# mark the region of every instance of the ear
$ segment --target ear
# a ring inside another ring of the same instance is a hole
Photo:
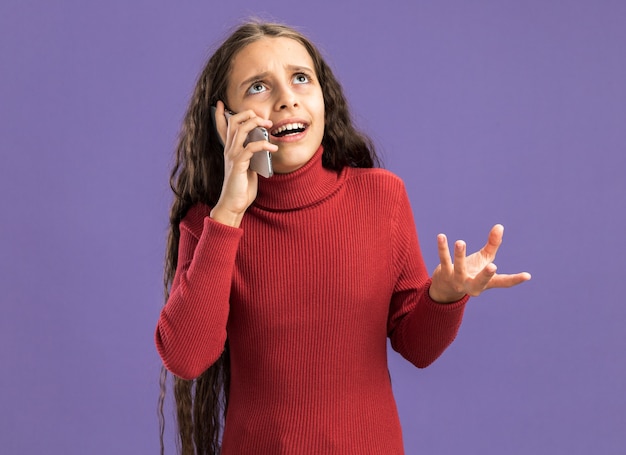
[[[227,133],[227,120],[225,116],[225,104],[221,101],[217,101],[216,106],[211,106],[211,118],[213,126],[217,134],[221,144],[224,146],[225,140]]]

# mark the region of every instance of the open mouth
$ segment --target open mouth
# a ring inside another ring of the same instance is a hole
[[[306,130],[307,125],[302,123],[289,123],[291,124],[286,124],[279,127],[275,129],[270,132],[272,136],[278,137],[282,137],[294,134],[300,133]]]

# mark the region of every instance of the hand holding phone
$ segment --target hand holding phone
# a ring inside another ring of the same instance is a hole
[[[273,176],[273,170],[271,156],[271,152],[264,150],[266,151],[255,152],[250,161],[250,168],[258,174],[266,178]],[[245,147],[248,143],[258,141],[269,141],[269,135],[266,129],[261,127],[255,127],[248,135],[243,145]],[[214,127],[215,125],[215,121],[216,107],[212,106],[211,111]],[[228,120],[234,113],[228,110],[225,110],[225,116]]]

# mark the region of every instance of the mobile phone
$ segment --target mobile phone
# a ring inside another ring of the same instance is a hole
[[[273,176],[273,170],[271,157],[271,153],[268,151],[261,151],[253,154],[253,155],[250,161],[250,168],[258,174],[266,178]],[[258,141],[269,141],[269,135],[266,129],[262,127],[255,127],[248,135],[243,145],[245,147],[248,143]],[[216,107],[212,105],[211,112],[213,118],[214,126],[216,126],[215,119]],[[225,116],[228,120],[234,113],[228,110],[225,110]]]

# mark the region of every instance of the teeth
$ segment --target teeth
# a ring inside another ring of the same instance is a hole
[[[272,134],[276,135],[281,133],[285,131],[289,131],[295,129],[303,129],[305,128],[304,124],[300,123],[292,123],[290,124],[286,124],[272,131]]]

